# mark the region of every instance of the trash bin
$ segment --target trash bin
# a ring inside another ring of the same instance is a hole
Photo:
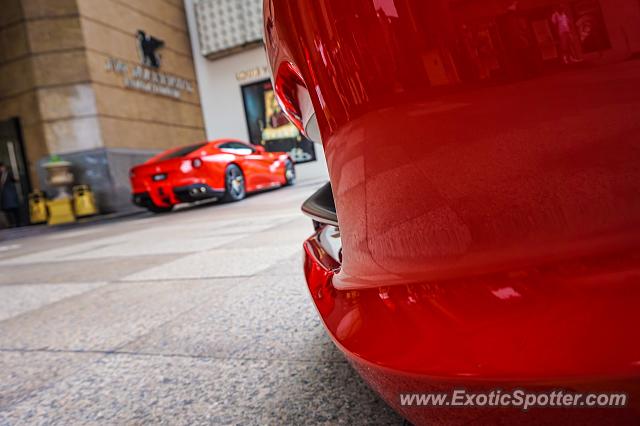
[[[88,185],[79,185],[73,187],[73,198],[75,215],[78,217],[82,217],[89,216],[97,214],[97,209],[94,196],[91,190]]]
[[[47,212],[46,199],[44,195],[41,191],[35,191],[29,195],[29,215],[31,224],[38,224],[46,222],[48,218]]]

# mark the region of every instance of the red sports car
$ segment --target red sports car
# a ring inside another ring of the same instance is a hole
[[[219,198],[225,201],[237,201],[243,199],[247,193],[280,186],[292,185],[296,179],[294,163],[286,152],[266,152],[263,147],[249,144],[236,140],[222,139],[168,150],[157,155],[146,162],[131,169],[130,176],[134,203],[153,212],[161,212],[170,211],[176,204],[194,202],[211,198]]]
[[[288,117],[310,138],[324,145],[331,182],[307,201],[302,209],[313,218],[317,231],[305,244],[305,271],[309,290],[329,334],[365,380],[390,404],[413,423],[488,424],[540,423],[609,424],[640,424],[640,60],[640,4],[635,0],[599,0],[566,4],[555,0],[526,1],[382,0],[264,0],[265,41],[277,96]],[[499,402],[464,397],[462,409],[453,400],[454,389],[467,392],[496,391]],[[625,394],[624,407],[604,408],[615,404],[606,396],[588,400],[586,394],[599,392]],[[536,393],[536,407],[525,410],[513,394],[519,390]],[[551,391],[584,393],[583,398],[552,399]],[[444,394],[440,403],[411,397]]]

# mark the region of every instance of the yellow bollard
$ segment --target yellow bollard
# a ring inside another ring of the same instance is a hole
[[[76,220],[73,210],[72,205],[72,198],[61,198],[47,201],[47,208],[49,212],[48,225],[56,225],[75,222]]]
[[[29,194],[29,204],[30,224],[36,224],[43,223],[47,221],[47,211],[46,200],[43,193],[39,190]]]
[[[74,211],[77,217],[91,216],[97,214],[97,209],[94,196],[88,185],[79,185],[74,187],[73,188]]]

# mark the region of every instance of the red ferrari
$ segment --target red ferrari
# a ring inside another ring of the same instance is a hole
[[[290,120],[311,139],[324,145],[331,183],[306,201],[302,210],[312,217],[317,231],[305,244],[304,268],[310,293],[330,336],[364,379],[391,405],[413,424],[640,424],[640,59],[640,6],[636,0],[598,0],[566,4],[555,0],[524,1],[384,0],[264,0],[265,41],[277,97]],[[454,401],[455,390],[473,394],[493,391],[499,402],[482,397]],[[522,407],[516,393],[534,393],[535,407]],[[607,394],[624,394],[624,403],[615,405]],[[583,396],[554,399],[549,392]],[[445,396],[440,401],[412,397]]]
[[[176,204],[194,202],[212,198],[218,198],[224,201],[237,201],[243,199],[248,193],[270,188],[295,184],[295,164],[286,152],[266,152],[264,148],[234,140],[222,139],[168,150],[157,155],[146,162],[131,169],[130,176],[134,204],[154,212],[169,212]]]

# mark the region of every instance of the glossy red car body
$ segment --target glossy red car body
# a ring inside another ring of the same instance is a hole
[[[412,423],[587,423],[640,423],[640,60],[640,5],[633,1],[591,1],[590,30],[576,1],[568,13],[570,33],[555,33],[552,15],[563,6],[554,1],[352,0],[265,0],[265,44],[280,101],[294,123],[309,132],[316,122],[327,158],[342,240],[341,261],[329,254],[319,232],[305,243],[305,270],[311,295],[332,338],[368,383]],[[502,408],[401,407],[399,393],[445,391],[458,388],[602,391],[627,391],[630,405],[619,409],[533,409],[526,412]],[[596,24],[602,34],[593,37]]]
[[[203,199],[224,197],[229,188],[225,181],[225,171],[233,164],[241,170],[245,192],[252,192],[288,184],[285,171],[286,163],[293,164],[287,153],[281,152],[266,152],[263,148],[227,138],[188,146],[170,149],[155,156],[143,164],[133,167],[130,174],[134,203],[151,210],[162,211],[180,203],[198,201]]]

